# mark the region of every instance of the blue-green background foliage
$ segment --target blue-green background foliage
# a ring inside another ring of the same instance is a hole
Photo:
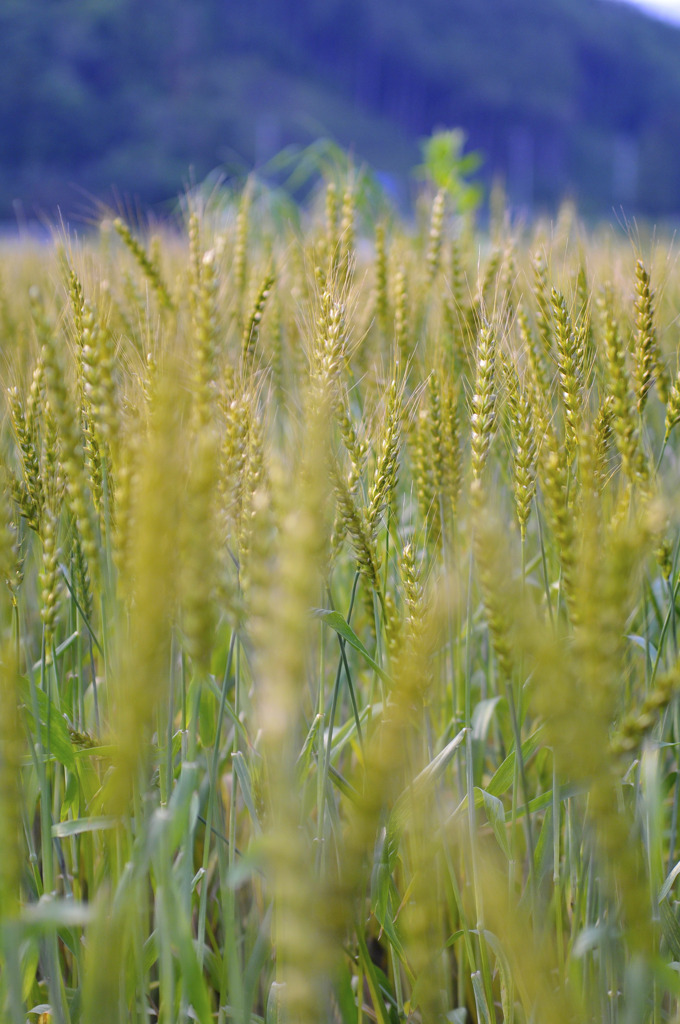
[[[608,215],[613,207],[656,218],[678,214],[680,204],[680,31],[609,0],[324,0],[4,0],[0,8],[0,218],[37,212],[92,213],[97,199],[163,204],[184,186],[218,169],[231,176],[265,164],[283,147],[327,135],[378,170],[400,198],[408,200],[409,170],[419,161],[419,141],[438,128],[461,126],[471,147],[485,153],[481,178],[504,177],[511,202],[529,211],[553,208],[566,195],[574,196],[585,214]]]

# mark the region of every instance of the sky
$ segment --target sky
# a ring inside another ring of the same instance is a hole
[[[680,25],[680,0],[627,0],[636,6],[650,13],[674,22]]]

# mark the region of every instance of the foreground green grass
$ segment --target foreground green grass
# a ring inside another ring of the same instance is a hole
[[[555,228],[526,233],[498,226],[489,241],[452,217],[440,195],[415,234],[393,220],[359,220],[350,188],[328,189],[325,211],[293,232],[247,193],[234,210],[189,203],[183,232],[148,238],[107,221],[96,239],[5,253],[0,307],[7,409],[3,424],[1,704],[0,1015],[9,1022],[291,1021],[506,1021],[672,1021],[680,1010],[680,924],[677,907],[680,709],[676,604],[680,581],[675,426],[680,417],[676,317],[680,291],[671,257],[584,236],[566,211]]]

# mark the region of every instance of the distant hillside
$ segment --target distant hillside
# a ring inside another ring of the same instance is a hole
[[[439,126],[463,125],[473,146],[485,152],[484,175],[503,174],[512,201],[529,209],[554,207],[566,192],[575,196],[585,214],[606,215],[622,205],[627,213],[660,217],[680,214],[680,32],[610,0],[319,0],[50,0],[3,0],[0,16],[0,217],[13,217],[19,203],[27,215],[59,205],[68,213],[92,208],[92,197],[111,197],[111,186],[150,205],[174,196],[191,175],[198,180],[217,167],[233,170],[265,161],[284,145],[329,134],[400,183],[418,158],[417,140]]]

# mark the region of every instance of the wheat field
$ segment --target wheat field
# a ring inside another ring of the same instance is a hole
[[[356,176],[335,179],[299,218],[285,217],[253,182],[238,195],[187,195],[175,224],[144,227],[109,217],[81,238],[61,231],[50,246],[6,243],[0,254],[2,358],[0,700],[0,1020],[98,1024],[234,1021],[272,1024],[662,1022],[680,1020],[678,594],[680,586],[678,309],[680,286],[674,246],[653,238],[586,230],[566,205],[555,222],[526,227],[498,212],[487,232],[454,212],[444,192],[422,195],[415,224],[365,200]]]

